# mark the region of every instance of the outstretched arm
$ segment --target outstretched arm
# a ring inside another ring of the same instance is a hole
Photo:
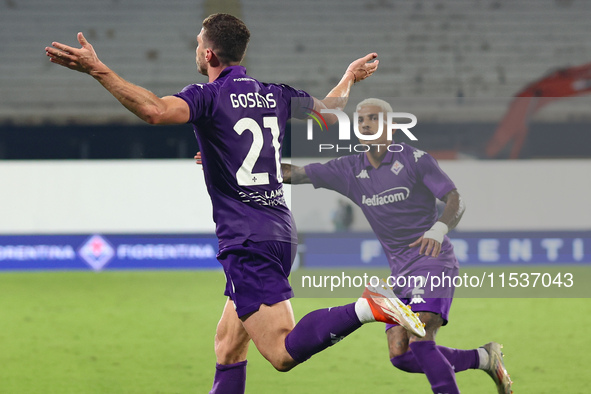
[[[293,165],[285,163],[281,163],[282,177],[283,175],[283,182],[287,184],[300,184],[311,183],[310,179],[307,175],[304,167],[300,167]]]
[[[378,57],[377,53],[371,53],[352,62],[346,70],[340,81],[328,94],[322,101],[314,97],[314,110],[320,112],[321,109],[332,109],[343,110],[347,104],[350,91],[353,84],[361,81],[372,75],[377,69],[379,64],[379,60],[374,60]],[[337,117],[332,114],[323,114],[325,119],[328,124],[333,124],[337,122]]]
[[[51,47],[46,47],[45,51],[51,62],[73,70],[89,74],[105,87],[122,105],[141,119],[150,124],[183,124],[188,122],[190,115],[188,104],[183,100],[174,96],[167,96],[160,98],[149,91],[125,80],[100,61],[93,47],[85,38],[82,33],[78,33],[77,38],[82,48],[74,48],[54,41]]]
[[[441,250],[441,245],[444,235],[450,230],[454,229],[459,222],[465,210],[465,205],[456,188],[446,194],[442,199],[446,204],[443,212],[441,216],[431,229],[418,239],[408,246],[415,247],[420,245],[419,254],[429,255],[433,257],[437,257]]]

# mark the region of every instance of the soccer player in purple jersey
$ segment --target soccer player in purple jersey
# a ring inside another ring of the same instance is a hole
[[[295,254],[296,236],[291,214],[284,201],[280,162],[282,144],[286,122],[292,115],[303,117],[305,112],[291,114],[291,98],[303,99],[314,110],[344,108],[352,85],[372,75],[378,66],[377,54],[372,53],[351,63],[340,81],[324,100],[315,99],[303,91],[294,89],[286,85],[262,83],[247,75],[241,64],[251,34],[243,22],[229,14],[214,14],[205,19],[197,39],[196,62],[199,72],[209,77],[209,83],[189,85],[177,94],[160,98],[147,90],[124,80],[99,60],[93,48],[80,32],[78,38],[81,49],[55,42],[45,49],[51,62],[92,76],[129,110],[150,124],[192,124],[202,153],[206,185],[212,201],[214,218],[220,248],[218,258],[224,269],[227,281],[225,292],[228,298],[216,331],[215,352],[217,361],[212,393],[240,394],[245,390],[247,350],[251,339],[264,357],[279,371],[287,371],[359,328],[362,324],[375,321],[400,324],[418,335],[424,335],[424,328],[417,316],[384,285],[368,285],[363,294],[355,303],[311,312],[296,325],[289,300],[293,295],[288,278]],[[336,118],[326,117],[329,122],[336,122]]]
[[[324,164],[316,163],[300,167],[282,163],[284,182],[293,184],[312,183],[314,187],[334,190],[349,198],[360,207],[382,245],[388,260],[393,278],[402,276],[409,279],[410,285],[396,289],[397,295],[417,313],[426,325],[426,336],[420,338],[409,333],[397,324],[387,324],[386,329],[391,361],[395,367],[408,372],[425,373],[434,393],[459,393],[454,374],[467,369],[483,369],[493,378],[500,394],[510,394],[512,383],[504,366],[499,344],[492,342],[478,349],[466,350],[452,349],[435,345],[435,337],[438,329],[447,323],[454,288],[437,288],[433,291],[419,280],[412,284],[411,277],[458,276],[459,265],[446,232],[456,227],[465,209],[461,198],[454,184],[429,154],[404,143],[394,145],[385,131],[376,139],[372,138],[380,129],[379,113],[383,114],[383,131],[387,129],[385,115],[393,110],[387,102],[377,99],[366,99],[357,105],[358,129],[362,135],[373,136],[367,140],[359,139],[360,143],[369,147],[366,152],[334,159]],[[437,217],[436,198],[446,203],[441,217]]]

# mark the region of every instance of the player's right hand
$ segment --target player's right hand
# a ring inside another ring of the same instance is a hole
[[[422,236],[409,245],[410,249],[415,247],[420,246],[419,250],[419,254],[432,257],[438,257],[441,251],[441,243],[436,240]]]
[[[79,32],[77,38],[82,48],[74,48],[58,42],[52,42],[52,47],[45,47],[46,54],[50,59],[51,62],[77,71],[89,74],[100,71],[101,67],[105,67],[99,59],[91,44],[87,41],[81,32]]]
[[[195,156],[194,157],[194,158],[196,162],[196,164],[201,165],[202,165],[202,161],[201,152],[197,152]]]

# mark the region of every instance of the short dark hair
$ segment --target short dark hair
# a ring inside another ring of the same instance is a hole
[[[244,57],[250,37],[250,33],[243,21],[229,14],[217,13],[209,16],[203,21],[204,35],[205,40],[212,46],[212,49],[222,64],[240,63]]]

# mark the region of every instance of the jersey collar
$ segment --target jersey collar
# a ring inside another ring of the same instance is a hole
[[[380,164],[380,166],[392,163],[394,158],[394,152],[388,151],[387,152],[382,161]],[[369,167],[373,168],[372,164],[370,163],[366,153],[363,153],[363,164],[364,168],[368,168]],[[385,146],[384,149],[386,149]]]
[[[246,75],[246,71],[245,67],[237,65],[235,66],[229,66],[224,69],[220,74],[216,80],[219,79],[223,78],[230,74],[235,74]]]

